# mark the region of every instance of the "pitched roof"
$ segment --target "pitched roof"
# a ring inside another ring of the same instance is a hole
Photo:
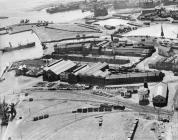
[[[47,67],[46,66],[45,71],[49,71],[49,70],[53,72],[57,75],[59,75],[59,74],[68,70],[74,67],[75,66],[77,65],[73,62],[69,60],[65,61],[66,60],[63,60],[59,62],[54,65],[50,66],[51,67]]]
[[[90,67],[89,67],[86,69],[78,73],[80,75],[84,75],[91,76],[100,77],[98,76],[102,77],[105,77],[108,73],[109,72],[104,72],[100,69],[102,69],[108,65],[107,63],[103,63],[99,62],[94,64]]]
[[[154,94],[154,97],[159,96],[161,96],[165,98],[167,97],[168,88],[168,84],[163,82],[161,82],[156,86],[154,92],[155,90]]]

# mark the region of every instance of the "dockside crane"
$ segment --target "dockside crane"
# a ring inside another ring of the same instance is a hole
[[[161,37],[164,38],[165,37],[164,34],[163,27],[161,23]]]

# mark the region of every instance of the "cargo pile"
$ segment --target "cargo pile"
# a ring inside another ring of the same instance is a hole
[[[90,87],[86,85],[82,84],[71,84],[59,82],[40,82],[33,86],[35,89],[40,89],[38,88],[42,89],[46,90],[44,89],[51,90],[85,90],[90,89]]]

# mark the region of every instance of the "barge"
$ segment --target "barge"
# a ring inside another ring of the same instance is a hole
[[[7,19],[9,17],[4,16],[0,16],[0,19]]]
[[[80,7],[80,2],[77,3],[76,1],[76,3],[72,3],[64,5],[64,4],[59,5],[57,6],[51,7],[47,9],[46,10],[47,13],[52,14],[60,12],[70,11],[79,9]]]

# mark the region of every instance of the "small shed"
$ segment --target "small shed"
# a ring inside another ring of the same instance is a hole
[[[153,95],[152,102],[153,100],[153,105],[158,107],[162,107],[167,106],[168,100],[168,92],[169,94],[168,84],[163,82],[160,83],[156,86],[154,91],[155,91]]]

